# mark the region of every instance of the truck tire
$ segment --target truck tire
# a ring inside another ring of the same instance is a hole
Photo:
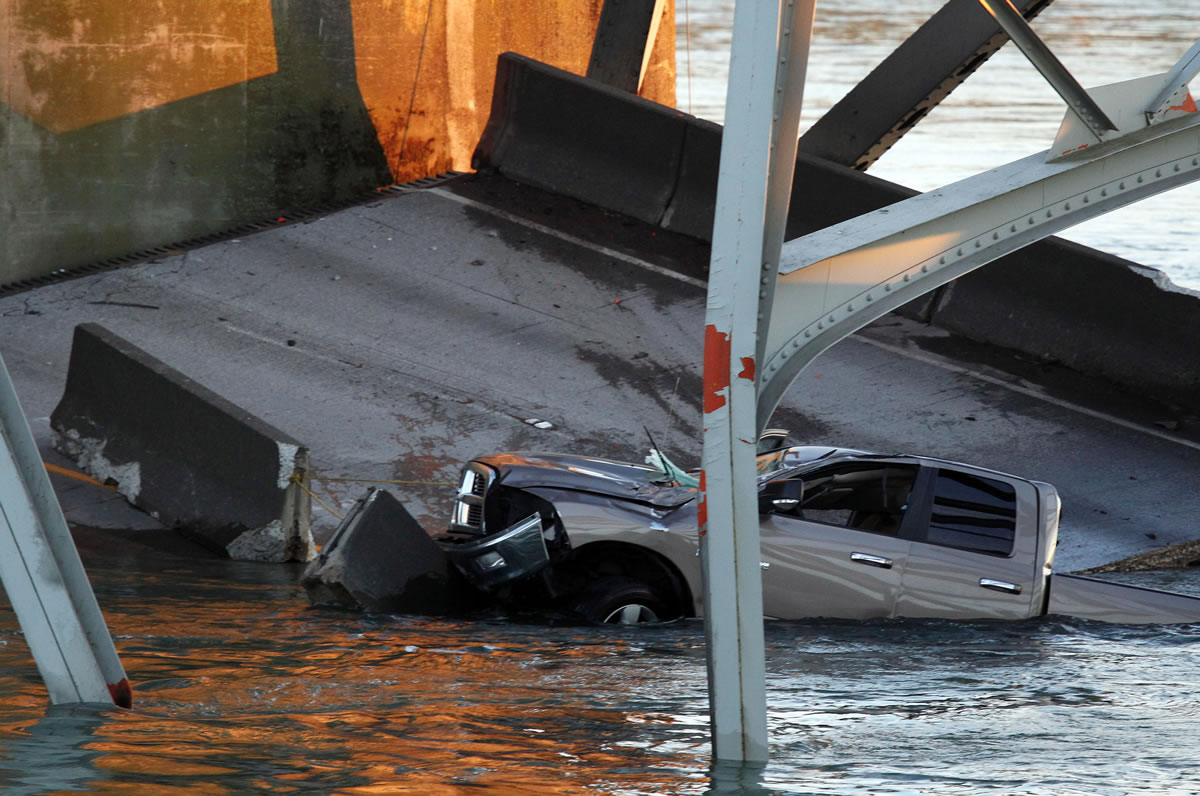
[[[574,611],[592,622],[599,624],[631,624],[656,623],[675,618],[666,607],[667,603],[657,595],[652,587],[636,579],[622,576],[611,576],[601,578],[591,583],[580,592],[574,603]]]

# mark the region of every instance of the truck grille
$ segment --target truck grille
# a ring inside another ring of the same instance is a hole
[[[450,525],[451,531],[481,535],[486,533],[484,526],[484,503],[488,489],[494,477],[493,471],[485,466],[472,462],[463,471],[452,514]]]

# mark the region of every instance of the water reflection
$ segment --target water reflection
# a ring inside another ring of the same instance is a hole
[[[240,793],[244,792],[459,793],[485,788],[498,793],[728,794],[887,793],[1083,792],[1102,782],[1114,792],[1190,793],[1178,772],[1200,766],[1195,727],[1200,716],[1192,691],[1199,634],[1195,628],[1134,628],[1055,620],[1022,623],[828,622],[771,623],[766,630],[772,761],[765,767],[710,766],[703,630],[696,621],[640,631],[357,615],[310,608],[291,568],[188,561],[125,551],[123,559],[85,557],[135,691],[135,710],[45,709],[45,693],[9,612],[0,613],[0,785],[4,793]]]

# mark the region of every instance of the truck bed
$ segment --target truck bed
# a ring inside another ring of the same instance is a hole
[[[1050,578],[1048,604],[1046,613],[1114,623],[1135,624],[1155,624],[1200,622],[1200,597],[1192,596],[1112,582],[1080,575],[1052,574]]]

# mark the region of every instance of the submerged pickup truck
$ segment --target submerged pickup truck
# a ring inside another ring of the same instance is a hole
[[[1050,613],[1120,623],[1200,622],[1200,598],[1052,572],[1061,506],[1057,490],[1049,484],[955,462],[916,456],[879,454],[832,447],[800,446],[767,451],[757,458],[764,613],[772,618],[836,617],[840,618],[911,617],[1018,620]],[[473,459],[463,470],[448,532],[437,541],[469,581],[502,603],[533,609],[564,608],[598,622],[627,623],[663,621],[702,612],[702,547],[697,526],[698,489],[693,479],[654,455],[655,467],[566,454],[502,453]]]

